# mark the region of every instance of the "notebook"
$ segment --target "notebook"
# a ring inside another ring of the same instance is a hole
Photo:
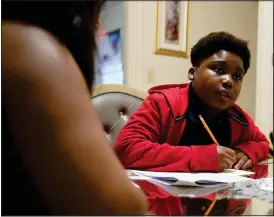
[[[226,185],[242,181],[246,181],[251,179],[248,178],[243,176],[236,175],[233,173],[185,173],[163,172],[154,172],[144,171],[134,170],[130,170],[131,173],[141,176],[144,176],[149,178],[153,180],[166,185],[179,186],[187,186],[208,187],[212,187],[218,185]]]

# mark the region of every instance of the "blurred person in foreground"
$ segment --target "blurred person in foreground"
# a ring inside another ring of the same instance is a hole
[[[146,202],[143,193],[132,185],[110,146],[105,138],[103,129],[99,119],[90,103],[90,89],[92,85],[94,71],[93,64],[93,54],[95,50],[95,35],[97,23],[102,1],[39,2],[3,1],[2,6],[2,172],[2,185],[2,215],[137,215],[146,213]]]

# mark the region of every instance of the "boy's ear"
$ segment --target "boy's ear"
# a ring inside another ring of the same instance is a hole
[[[195,68],[193,67],[191,67],[188,72],[188,78],[191,82],[192,81],[194,80],[194,76]]]

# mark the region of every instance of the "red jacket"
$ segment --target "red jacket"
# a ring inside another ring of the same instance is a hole
[[[153,87],[149,91],[149,95],[140,107],[131,117],[116,139],[115,150],[125,168],[158,171],[179,171],[183,172],[200,171],[208,171],[217,172],[219,168],[218,156],[215,144],[210,144],[206,146],[192,145],[194,146],[178,146],[186,124],[185,114],[188,107],[188,96],[189,84],[174,84],[172,85],[165,85]],[[228,110],[231,129],[231,148],[236,148],[242,151],[252,159],[253,163],[260,161],[267,158],[269,144],[265,136],[258,129],[248,114],[235,104]]]

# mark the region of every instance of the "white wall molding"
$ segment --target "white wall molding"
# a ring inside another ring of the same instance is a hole
[[[256,82],[256,93],[255,122],[262,132],[268,137],[271,130],[273,130],[273,61],[273,11],[273,1],[258,1],[258,32],[257,55],[257,68],[256,73],[257,77]]]
[[[144,69],[144,55],[143,51],[144,45],[143,37],[144,33],[143,31],[144,27],[143,11],[144,5],[144,1],[125,1],[125,15],[124,38],[125,42],[124,51],[124,59],[125,79],[125,83],[131,87],[136,89],[143,90],[143,88],[146,83],[146,79]]]

